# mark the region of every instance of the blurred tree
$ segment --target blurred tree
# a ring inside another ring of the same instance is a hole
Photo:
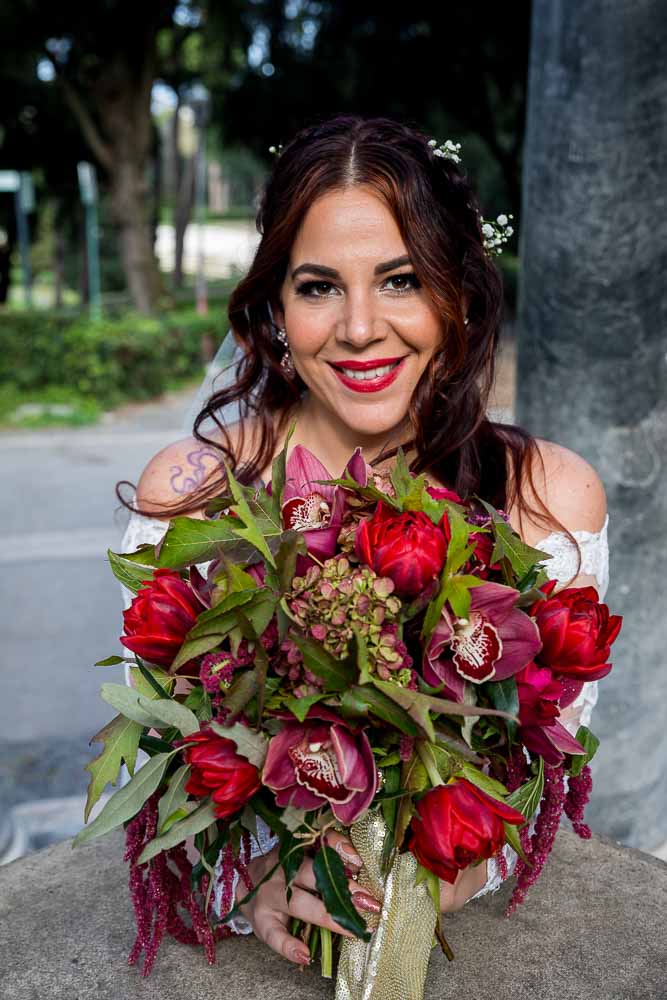
[[[108,177],[111,213],[119,235],[120,251],[127,285],[136,309],[151,312],[161,291],[160,275],[153,250],[152,217],[149,170],[154,154],[154,132],[151,116],[151,90],[161,71],[161,54],[167,69],[172,66],[202,23],[202,10],[193,3],[174,0],[146,0],[139,4],[126,0],[99,0],[94,5],[82,0],[61,0],[55,5],[45,5],[38,0],[17,0],[0,8],[0,32],[6,51],[18,54],[28,74],[23,77],[26,87],[39,88],[40,80],[55,83],[55,97],[60,99],[60,122],[74,121],[87,147],[86,158],[92,156]],[[71,172],[71,158],[63,155],[62,140],[53,145]],[[39,121],[38,140],[45,140],[44,121]],[[80,141],[72,144],[81,159]]]
[[[342,111],[394,116],[414,121],[443,140],[449,136],[462,140],[465,162],[489,201],[500,207],[519,211],[521,164],[529,42],[530,0],[520,0],[510,5],[469,2],[437,5],[419,0],[400,10],[400,18],[388,17],[384,0],[322,2],[318,0],[256,0],[244,6],[243,21],[252,38],[247,60],[240,62],[233,79],[223,78],[220,90],[212,80],[213,105],[225,142],[243,142],[268,161],[267,145],[280,143],[308,121]],[[211,0],[211,22],[219,4]]]

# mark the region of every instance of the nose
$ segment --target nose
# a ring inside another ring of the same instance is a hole
[[[386,326],[382,317],[377,315],[377,304],[372,301],[372,297],[362,290],[350,292],[347,298],[344,314],[339,320],[336,327],[336,338],[339,343],[349,345],[359,349],[386,338]]]

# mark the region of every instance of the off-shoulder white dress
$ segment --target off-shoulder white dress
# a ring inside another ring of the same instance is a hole
[[[609,576],[608,526],[609,518],[607,514],[603,528],[597,533],[584,530],[573,531],[581,554],[581,573],[595,578],[600,599],[604,599],[608,586]],[[573,577],[577,567],[577,551],[567,535],[555,531],[538,542],[533,546],[553,555],[548,562],[549,576],[564,583]],[[157,544],[167,529],[168,521],[144,517],[132,512],[121,542],[121,552],[134,551],[141,543]],[[573,704],[580,711],[577,717],[566,726],[573,735],[580,724],[589,726],[593,707],[597,703],[598,691],[597,681],[585,683],[580,694]],[[470,899],[476,898],[499,888],[503,882],[494,859],[489,859],[487,868],[488,878],[483,888]],[[273,846],[274,840],[269,831],[258,818],[259,842],[253,845],[253,854],[264,853]],[[508,844],[503,849],[506,858],[509,876],[514,870],[518,856]],[[233,924],[235,930],[246,933],[252,932],[251,924],[239,917]],[[134,594],[121,584],[124,607],[129,607]],[[137,767],[147,758],[139,751]],[[205,573],[209,563],[203,563],[198,565],[201,572]],[[221,888],[215,897],[219,909]],[[126,667],[126,681],[130,684],[129,673]]]

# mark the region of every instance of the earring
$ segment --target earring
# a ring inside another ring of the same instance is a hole
[[[295,370],[289,346],[289,344],[285,328],[278,328],[277,339],[285,348],[280,364],[283,371],[286,376],[291,377],[295,372]]]

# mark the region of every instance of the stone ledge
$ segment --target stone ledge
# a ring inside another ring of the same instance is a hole
[[[664,1000],[667,996],[667,952],[664,929],[667,912],[667,863],[599,836],[585,842],[561,828],[555,850],[538,885],[511,919],[502,917],[511,886],[468,904],[461,912],[446,918],[445,931],[457,958],[450,964],[434,949],[426,990],[428,1000],[452,996],[473,1000]],[[162,1000],[184,996],[188,1000],[255,1000],[322,1000],[333,996],[333,987],[314,970],[295,970],[254,938],[238,938],[219,944],[217,965],[208,967],[202,952],[168,939],[163,943],[152,975],[145,980],[125,962],[133,940],[134,924],[122,857],[122,833],[116,833],[73,851],[68,840],[0,868],[0,999],[5,1000],[39,1000],[44,997],[83,1000]]]

